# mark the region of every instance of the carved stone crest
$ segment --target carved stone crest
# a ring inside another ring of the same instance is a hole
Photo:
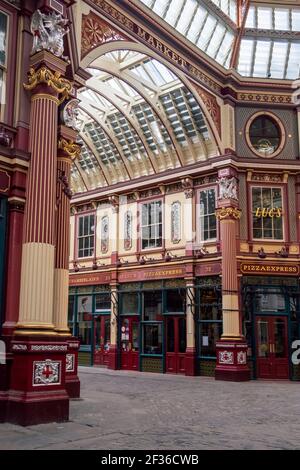
[[[222,177],[216,182],[218,182],[219,188],[219,195],[218,200],[231,199],[238,200],[237,191],[237,179],[234,177],[229,178],[227,177]]]
[[[72,99],[67,102],[66,102],[62,108],[60,113],[60,117],[61,123],[68,127],[69,127],[77,131],[79,131],[79,125],[77,120],[79,109],[78,111],[78,106],[79,100],[77,99]]]
[[[32,55],[42,50],[46,50],[61,58],[64,51],[63,37],[70,31],[67,25],[69,23],[69,19],[64,19],[61,14],[52,13],[47,15],[38,10],[36,10],[32,16],[31,21],[31,32],[33,36],[33,40]]]

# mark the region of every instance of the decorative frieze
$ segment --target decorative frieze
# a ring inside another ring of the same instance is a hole
[[[75,354],[67,354],[66,357],[66,372],[74,372],[75,370]]]
[[[88,15],[82,15],[82,24],[81,47],[81,56],[84,56],[93,49],[102,44],[110,41],[129,40],[126,36],[118,31],[114,28],[108,23],[91,11]]]
[[[144,199],[150,197],[160,195],[162,194],[160,189],[158,187],[156,188],[152,188],[144,191],[140,191],[139,194],[140,199]]]
[[[194,185],[197,186],[209,184],[216,183],[217,181],[217,176],[215,175],[210,175],[208,176],[200,177],[195,179],[194,181]]]
[[[292,102],[292,95],[280,94],[273,93],[267,94],[266,94],[254,92],[252,93],[238,93],[237,98],[239,101],[250,102],[272,103],[273,104],[291,104]]]

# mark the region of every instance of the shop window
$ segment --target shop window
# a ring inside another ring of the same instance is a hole
[[[78,324],[78,338],[80,342],[80,345],[81,349],[86,349],[86,348],[91,346],[92,342],[92,333],[91,335],[92,327],[92,322],[90,321],[79,321]]]
[[[138,313],[138,293],[123,293],[121,299],[121,313],[125,315],[137,315]]]
[[[1,114],[1,118],[3,118],[2,113],[3,115],[2,109],[5,102],[5,87],[7,68],[7,43],[8,21],[8,16],[4,13],[0,11],[0,92]]]
[[[199,229],[199,237],[201,241],[205,241],[214,240],[217,238],[217,229],[215,212],[216,206],[216,192],[214,188],[204,190],[200,191],[200,200]]]
[[[78,258],[89,257],[94,255],[95,233],[95,215],[93,214],[78,216],[78,230],[77,234],[78,250]]]
[[[263,187],[252,187],[252,221],[253,239],[264,239],[283,240],[283,209],[282,190],[281,188]]]
[[[199,288],[198,297],[198,323],[199,345],[199,352],[201,357],[207,357],[216,358],[216,342],[221,338],[222,330],[222,310],[221,291],[220,286],[207,286]]]
[[[75,335],[74,327],[75,323],[75,296],[71,295],[73,296],[69,296],[68,303],[68,326],[73,335],[74,333]]]
[[[275,290],[261,291],[258,289],[254,295],[254,309],[256,313],[285,313],[287,309],[286,308],[285,295]]]
[[[157,324],[143,324],[143,354],[151,354],[155,355],[158,354],[162,354],[162,324],[161,323]]]
[[[110,293],[103,293],[99,294],[96,294],[95,297],[95,312],[110,312],[111,308],[111,298]]]
[[[146,321],[161,321],[162,319],[162,292],[160,291],[152,291],[150,292],[144,292],[144,311],[143,320]]]
[[[148,203],[142,204],[141,227],[141,235],[142,249],[145,249],[162,247],[162,201],[153,201]]]
[[[83,296],[78,296],[77,299],[77,320],[80,321],[87,321],[92,319],[91,317],[93,310],[93,308],[92,303],[93,299],[92,295],[85,295]]]

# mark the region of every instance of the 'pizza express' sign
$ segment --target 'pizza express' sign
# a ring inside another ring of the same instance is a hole
[[[272,217],[280,218],[282,215],[282,208],[262,208],[258,207],[255,211],[255,216],[259,218],[264,218],[269,217],[274,218]]]
[[[243,274],[266,274],[289,275],[299,275],[299,266],[294,264],[292,265],[281,265],[267,264],[245,263],[241,263],[240,269]]]

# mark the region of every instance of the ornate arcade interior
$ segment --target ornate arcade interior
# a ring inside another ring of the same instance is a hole
[[[202,0],[19,0],[0,0],[0,59],[1,101],[0,157],[0,254],[1,340],[6,348],[5,360],[0,366],[0,420],[25,424],[68,419],[69,399],[79,396],[78,364],[140,371],[214,376],[218,380],[242,381],[263,378],[300,380],[300,365],[292,361],[293,345],[300,335],[299,281],[300,263],[300,202],[299,181],[300,110],[299,105],[300,45],[300,8],[298,1]]]

